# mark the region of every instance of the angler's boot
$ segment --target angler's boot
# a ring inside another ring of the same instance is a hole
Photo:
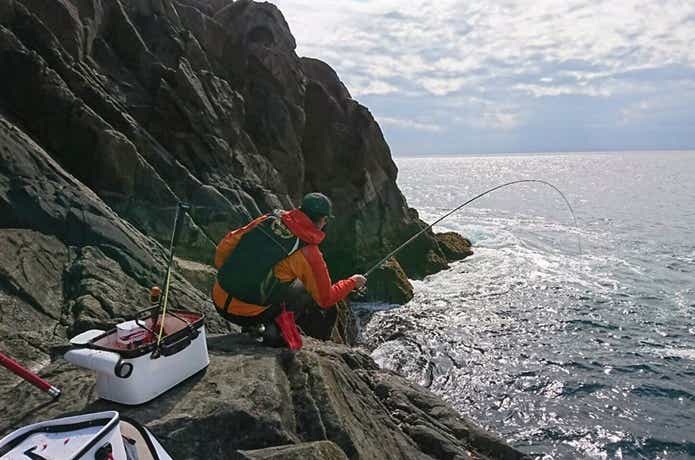
[[[242,334],[246,334],[258,342],[263,342],[263,337],[267,327],[263,324],[256,324],[258,325],[242,326]]]
[[[274,323],[270,323],[265,326],[265,331],[262,337],[262,344],[273,347],[281,347],[286,346],[285,340],[282,336],[278,327]]]

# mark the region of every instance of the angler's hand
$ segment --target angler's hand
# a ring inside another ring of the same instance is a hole
[[[355,289],[358,290],[362,289],[366,284],[367,282],[367,278],[360,274],[355,274],[350,277],[350,278],[356,282],[356,286]]]

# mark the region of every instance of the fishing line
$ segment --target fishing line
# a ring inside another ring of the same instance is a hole
[[[554,185],[546,181],[537,179],[527,179],[508,182],[494,187],[479,194],[450,211],[414,235],[409,239],[392,251],[377,263],[365,272],[363,276],[368,277],[373,271],[377,269],[390,258],[399,252],[405,247],[421,235],[438,223],[469,204],[499,189],[513,185],[523,183],[539,183],[548,186],[557,192],[563,199],[569,210],[573,220],[574,226],[578,228],[576,217],[573,209],[563,192]],[[580,258],[582,254],[581,243],[578,235],[577,241]]]

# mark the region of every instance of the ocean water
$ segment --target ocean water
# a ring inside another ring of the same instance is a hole
[[[363,339],[380,365],[398,371],[440,395],[461,412],[525,452],[544,458],[627,458],[670,459],[695,458],[695,152],[624,152],[462,157],[398,158],[399,184],[410,205],[418,209],[423,219],[430,222],[478,193],[504,182],[519,179],[544,179],[564,191],[576,213],[577,227],[560,195],[543,185],[518,185],[492,193],[445,220],[434,230],[459,232],[473,240],[475,255],[415,284],[416,297],[404,307],[364,306],[377,311],[363,328]]]

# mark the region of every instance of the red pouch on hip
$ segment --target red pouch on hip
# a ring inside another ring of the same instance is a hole
[[[294,318],[294,312],[288,311],[287,312],[286,307],[283,303],[282,307],[282,311],[275,319],[276,324],[277,324],[282,336],[287,344],[290,350],[298,350],[302,348],[302,338],[296,325]]]

